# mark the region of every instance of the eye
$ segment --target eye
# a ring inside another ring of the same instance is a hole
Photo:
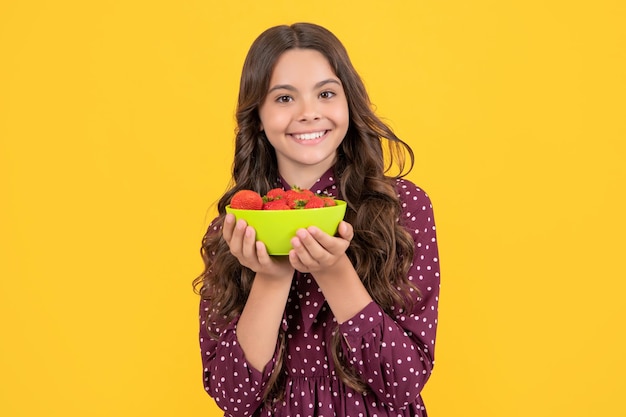
[[[292,101],[293,99],[292,97],[287,95],[283,95],[276,98],[276,102],[281,103],[288,103]]]
[[[330,91],[324,91],[320,93],[320,97],[323,99],[329,99],[335,96],[336,95],[334,92]]]

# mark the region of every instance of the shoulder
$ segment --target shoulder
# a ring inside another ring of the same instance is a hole
[[[396,179],[396,189],[401,205],[401,215],[399,219],[400,223],[413,235],[415,240],[419,236],[424,238],[435,230],[433,207],[430,197],[423,189],[407,179]]]
[[[409,180],[404,178],[400,178],[395,180],[396,191],[402,205],[403,211],[407,209],[414,209],[418,208],[424,211],[429,209],[432,210],[432,203],[428,194],[420,187]]]

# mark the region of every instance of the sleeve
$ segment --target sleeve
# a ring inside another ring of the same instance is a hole
[[[398,188],[404,209],[402,223],[413,236],[415,244],[414,259],[407,278],[419,289],[419,295],[413,288],[411,291],[416,301],[412,311],[404,311],[395,307],[393,316],[386,314],[378,304],[372,302],[351,319],[341,324],[340,329],[343,335],[343,347],[344,353],[377,398],[392,409],[402,409],[415,402],[431,374],[434,364],[434,349],[438,316],[438,305],[440,274],[436,234],[432,206],[428,195],[409,181],[399,179]]]
[[[236,333],[236,327],[239,317],[238,316],[223,328],[218,328],[209,324],[211,332],[218,334],[218,338],[212,337],[207,328],[206,317],[210,307],[207,300],[200,300],[200,329],[199,336],[202,359],[204,382],[205,389],[227,416],[238,417],[252,416],[263,403],[263,394],[277,359],[277,351],[262,373],[249,365],[237,340]]]
[[[243,417],[252,416],[262,404],[264,391],[275,365],[278,355],[276,350],[273,357],[261,373],[247,362],[244,353],[237,340],[236,331],[239,316],[235,317],[232,321],[222,326],[211,322],[207,323],[207,318],[212,307],[209,301],[201,298],[199,309],[199,338],[205,391],[214,399],[216,403],[224,412],[225,416],[236,417]],[[218,233],[220,229],[215,223],[215,219],[209,226],[209,233]]]

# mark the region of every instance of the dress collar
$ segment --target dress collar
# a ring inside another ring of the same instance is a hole
[[[297,273],[295,287],[296,285],[296,294],[303,325],[303,329],[306,333],[310,330],[326,301],[324,296],[312,275],[308,273]]]

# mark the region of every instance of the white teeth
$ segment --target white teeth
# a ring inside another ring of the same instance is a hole
[[[320,132],[301,134],[296,134],[292,135],[298,140],[311,140],[319,138],[325,134],[325,131],[320,131]]]

